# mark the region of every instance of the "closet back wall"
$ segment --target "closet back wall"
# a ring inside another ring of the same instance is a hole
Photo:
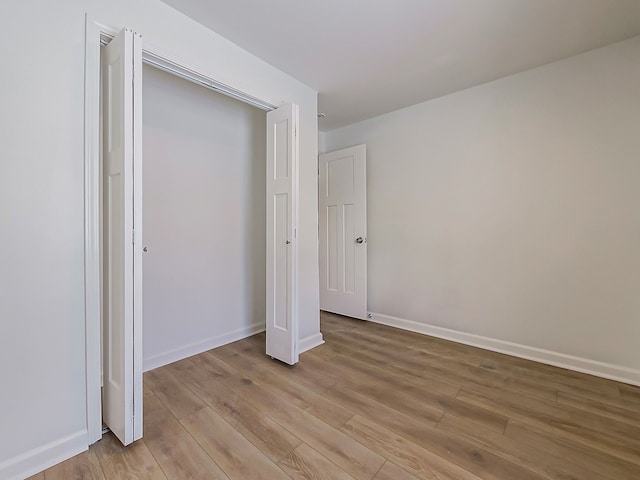
[[[144,258],[144,325],[143,329],[144,369],[148,370],[246,336],[264,329],[265,307],[265,188],[266,116],[265,112],[146,65],[143,74],[143,209],[144,245],[149,246]]]

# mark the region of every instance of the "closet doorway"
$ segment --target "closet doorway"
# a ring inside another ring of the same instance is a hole
[[[218,210],[236,217],[243,210],[238,204],[232,205],[233,181],[244,182],[245,193],[253,195],[243,203],[249,210],[257,208],[256,190],[263,191],[264,259],[264,315],[267,334],[266,354],[290,364],[297,363],[296,272],[297,263],[296,244],[297,217],[298,107],[291,103],[273,109],[256,99],[201,75],[191,68],[184,68],[178,61],[161,56],[148,45],[143,53],[141,37],[126,29],[114,35],[97,26],[87,29],[87,113],[100,112],[100,94],[96,106],[89,93],[102,91],[102,111],[93,122],[98,125],[98,141],[88,133],[87,212],[87,244],[100,245],[97,249],[87,248],[87,394],[89,443],[99,439],[100,421],[96,414],[103,406],[105,422],[125,445],[142,437],[142,362],[144,286],[143,254],[151,254],[153,246],[145,243],[143,195],[144,178],[142,136],[143,61],[155,67],[268,110],[266,117],[266,152],[263,156],[264,186],[257,190],[248,179],[231,178],[241,174],[234,164],[230,170],[235,172],[220,188],[229,187],[227,198],[217,196]],[[255,242],[248,248],[236,248],[241,237],[210,246],[218,231],[208,237],[209,247],[228,262],[255,252]],[[173,360],[209,346],[202,342],[167,351],[155,359],[157,366],[173,355]],[[198,215],[192,197],[165,204],[165,208],[178,208],[181,216]],[[186,233],[175,229],[171,232],[180,249],[187,249],[197,243],[196,232]],[[101,298],[98,319],[102,321],[102,333],[90,319],[89,310],[96,307],[96,297]],[[94,388],[101,373],[103,377],[103,403]],[[98,32],[104,46],[95,53],[95,43],[88,38]],[[174,303],[189,315],[188,297]],[[215,333],[209,340],[224,343],[232,339]],[[221,235],[234,236],[232,218]],[[99,359],[95,362],[95,349],[101,346],[103,355],[101,372]],[[155,218],[150,225],[162,232],[162,219]],[[259,223],[250,220],[244,223],[246,234]],[[191,222],[191,226],[207,227],[202,217]],[[181,130],[177,136],[193,134],[195,127]],[[181,185],[183,195],[192,195],[195,190]],[[194,278],[206,271],[193,264]],[[195,263],[198,252],[181,257]],[[183,264],[172,266],[188,278]],[[233,271],[227,270],[220,278],[233,278]],[[184,161],[177,169],[188,170],[188,162]],[[231,332],[231,336],[243,333],[242,327]],[[254,319],[261,313],[253,311],[248,317]],[[189,172],[193,181],[200,175]],[[252,296],[256,288],[253,284],[249,289]],[[86,119],[89,133],[92,121]],[[243,260],[255,264],[256,258]],[[181,292],[186,295],[196,286]],[[167,286],[172,279],[164,278]]]
[[[266,120],[264,112],[255,107],[215,92],[149,65],[143,65],[143,144],[142,179],[143,268],[143,370],[147,371],[264,330],[266,309],[266,167]]]

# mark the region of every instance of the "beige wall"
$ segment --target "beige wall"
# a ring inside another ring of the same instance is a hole
[[[383,315],[635,369],[640,382],[640,61],[640,37],[330,132],[323,135],[327,151],[366,142],[368,166],[369,311]]]

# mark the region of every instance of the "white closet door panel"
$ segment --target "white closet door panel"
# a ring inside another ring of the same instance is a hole
[[[141,436],[141,411],[138,419],[139,429],[134,427],[134,416],[136,399],[140,410],[142,381],[140,365],[136,365],[134,326],[135,315],[134,240],[134,167],[139,161],[135,154],[140,150],[135,128],[139,125],[136,108],[140,91],[135,91],[140,81],[134,81],[134,67],[137,63],[141,71],[141,47],[138,37],[131,31],[123,30],[104,48],[102,56],[104,119],[104,271],[104,330],[103,353],[104,359],[103,420],[125,446]]]
[[[295,364],[298,360],[298,336],[296,294],[297,244],[296,233],[297,218],[298,158],[298,106],[289,103],[267,114],[267,273],[266,288],[267,292],[266,349],[267,354],[288,364]]]

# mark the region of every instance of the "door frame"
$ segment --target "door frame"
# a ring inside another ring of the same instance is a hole
[[[120,29],[112,27],[85,15],[84,130],[84,289],[86,404],[87,444],[91,445],[102,438],[101,359],[102,344],[101,323],[101,245],[100,154],[100,46],[114,37]],[[143,62],[267,111],[278,108],[268,101],[251,95],[231,85],[227,85],[203,73],[206,69],[200,68],[145,41],[142,54]],[[142,319],[139,315],[134,321],[134,330],[142,331]],[[135,348],[142,353],[142,335],[136,335]],[[142,408],[141,404],[135,408],[137,414],[141,416]],[[137,238],[136,245],[141,243]]]

